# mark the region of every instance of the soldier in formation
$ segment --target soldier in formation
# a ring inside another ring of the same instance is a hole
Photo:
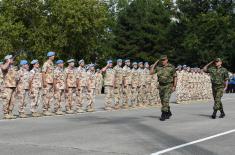
[[[212,89],[211,84],[210,77],[207,73],[203,72],[200,68],[196,68],[184,67],[184,69],[180,66],[178,66],[177,69],[176,74],[177,72],[177,78],[176,97],[176,102],[178,103],[182,103],[194,101],[211,100],[212,98]]]
[[[107,61],[107,65],[100,70],[95,70],[95,64],[86,65],[84,60],[79,60],[79,66],[75,68],[75,59],[68,59],[64,69],[64,60],[57,60],[54,66],[55,52],[47,52],[47,60],[43,65],[41,71],[39,61],[35,59],[31,63],[32,68],[29,72],[29,64],[27,60],[21,60],[19,71],[14,65],[13,55],[7,55],[4,60],[4,63],[0,64],[0,82],[1,86],[0,90],[3,107],[4,118],[9,119],[13,119],[17,118],[12,114],[16,98],[18,101],[19,111],[19,117],[24,118],[28,117],[25,112],[26,103],[28,103],[27,96],[29,97],[30,105],[30,110],[33,117],[38,117],[42,116],[39,112],[39,105],[42,100],[43,115],[46,116],[70,114],[74,114],[75,109],[77,113],[90,112],[94,112],[95,96],[101,94],[102,86],[104,86],[105,94],[105,105],[104,109],[108,111],[113,110],[136,108],[143,108],[149,106],[163,105],[161,109],[162,113],[160,120],[163,121],[170,118],[172,115],[169,104],[169,100],[172,92],[176,89],[177,103],[187,102],[193,100],[206,100],[211,98],[213,89],[213,94],[215,101],[213,119],[219,109],[221,112],[221,117],[225,117],[221,100],[222,81],[226,82],[226,70],[221,67],[219,59],[210,69],[204,68],[205,73],[201,70],[197,68],[190,68],[185,65],[177,67],[177,71],[168,61],[167,56],[161,56],[160,61],[156,61],[151,67],[148,62],[132,62],[128,59],[125,60],[123,65],[123,59],[118,59],[114,68],[112,60]],[[216,69],[225,77],[217,78],[220,75],[215,74]],[[65,114],[63,111],[65,108]]]

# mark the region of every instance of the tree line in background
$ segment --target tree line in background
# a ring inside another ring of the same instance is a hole
[[[174,2],[171,0],[1,0],[0,5],[0,59],[9,52],[17,56],[17,60],[24,58],[27,59],[38,58],[41,62],[45,60],[46,52],[51,50],[57,52],[59,58],[67,59],[71,58],[84,59],[88,62],[96,63],[101,66],[104,65],[107,59],[126,58],[138,61],[148,61],[152,63],[162,54],[167,54],[174,65],[185,64],[195,67],[200,67],[216,57],[221,57],[224,61],[225,66],[235,72],[235,1],[231,0],[178,0]]]

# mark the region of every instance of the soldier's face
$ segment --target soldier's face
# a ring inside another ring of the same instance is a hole
[[[69,63],[70,68],[71,67],[74,67],[75,63],[73,62]]]
[[[89,69],[94,72],[96,70],[94,69],[96,68],[92,67]]]
[[[62,63],[57,65],[61,68],[63,68],[64,64],[65,63]]]
[[[168,59],[163,59],[165,60],[161,60],[162,64],[162,65],[166,65],[168,63]]]
[[[114,65],[111,63],[109,63],[108,66],[111,67]]]
[[[118,62],[118,66],[122,66],[122,62]]]
[[[139,64],[139,67],[142,68],[143,68],[143,64]]]
[[[222,63],[221,61],[217,61],[216,63],[215,61],[215,66],[219,67],[220,65],[221,67]]]
[[[50,59],[53,60],[55,59],[55,56],[51,56]]]
[[[27,70],[29,69],[29,65],[27,64],[22,66],[24,67],[23,68]]]
[[[79,66],[84,67],[85,65],[85,63],[83,62],[79,64],[81,65]]]
[[[145,68],[149,68],[149,64],[145,64]]]
[[[39,68],[40,67],[39,63],[38,63],[34,65],[35,68]]]
[[[133,66],[135,69],[139,67],[137,65],[133,65]]]
[[[125,63],[127,64],[125,65],[130,66],[130,62],[129,61]]]

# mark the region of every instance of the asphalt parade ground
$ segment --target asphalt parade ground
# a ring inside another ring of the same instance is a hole
[[[222,119],[219,118],[214,120],[210,118],[212,111],[212,101],[202,101],[189,104],[179,104],[171,103],[173,114],[173,118],[164,122],[159,121],[160,111],[160,107],[148,107],[144,109],[133,109],[107,112],[103,111],[104,97],[103,95],[97,97],[96,102],[96,112],[70,115],[33,118],[10,120],[0,120],[0,154],[3,155],[152,155],[157,155],[161,154],[168,155],[235,155],[235,94],[225,94],[223,100],[226,117]],[[170,100],[174,103],[174,97]],[[2,118],[2,113],[0,116]]]

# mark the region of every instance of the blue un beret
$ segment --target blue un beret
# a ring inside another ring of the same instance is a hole
[[[20,63],[20,65],[24,65],[28,64],[28,61],[26,60],[21,60]]]
[[[48,57],[55,56],[55,52],[50,51],[50,52],[47,53],[47,55]]]
[[[60,64],[65,62],[62,60],[58,60],[57,59],[56,64]]]

